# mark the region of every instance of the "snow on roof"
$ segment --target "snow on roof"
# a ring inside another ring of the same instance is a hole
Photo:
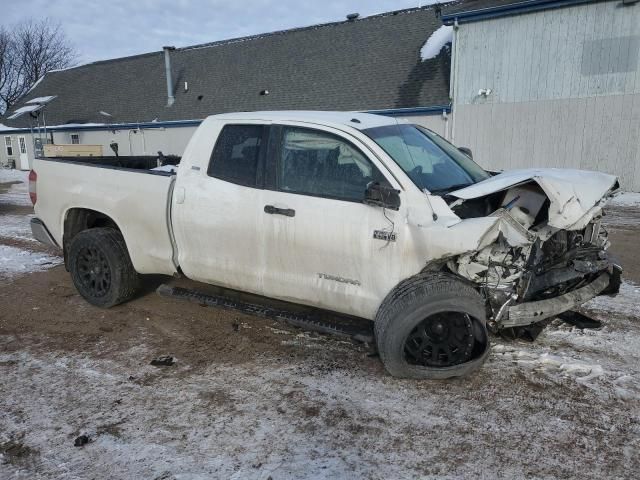
[[[38,97],[27,101],[26,103],[31,104],[46,104],[56,98],[56,96],[41,96],[43,97]]]
[[[107,125],[108,124],[100,123],[95,123],[89,122],[87,123],[70,123],[58,125],[55,125],[47,126],[47,129],[65,128],[86,127],[99,127]],[[110,124],[108,125],[112,125],[116,128],[118,124]]]
[[[32,90],[36,88],[44,78],[46,74],[46,73],[40,77],[29,89],[25,94],[25,95],[29,94]]]
[[[12,115],[8,117],[8,120],[12,120],[17,118],[24,114],[24,113],[36,111],[41,109],[43,106],[39,104],[34,104],[30,105],[26,105],[14,111]]]
[[[42,106],[35,104],[37,105],[26,105],[20,108],[15,110],[14,113],[23,113],[37,110]]]
[[[58,130],[80,128],[99,127],[103,127],[107,125],[112,126],[116,130],[124,124],[115,124],[95,123],[89,122],[87,123],[71,123],[56,125],[46,125],[47,130]],[[25,130],[25,128],[10,127],[0,123],[0,132],[10,131],[17,130]]]
[[[436,57],[447,43],[451,43],[453,39],[453,26],[442,26],[431,34],[421,49],[420,54],[422,61],[432,59]]]

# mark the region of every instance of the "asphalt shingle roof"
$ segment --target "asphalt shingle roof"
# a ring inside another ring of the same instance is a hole
[[[8,111],[6,117],[30,99],[47,95],[57,95],[47,108],[46,119],[48,125],[92,122],[109,123],[199,119],[211,114],[238,111],[301,109],[334,110],[368,110],[449,105],[450,51],[444,48],[435,59],[421,61],[419,51],[431,33],[441,26],[437,7],[422,7],[377,15],[356,20],[332,23],[177,49],[171,52],[176,102],[168,108],[163,51],[94,63],[62,71],[51,72],[19,103]],[[13,121],[2,119],[1,123],[10,126],[28,126],[28,114]],[[113,117],[109,120],[97,112],[109,112]],[[262,90],[268,90],[269,95],[260,95]]]

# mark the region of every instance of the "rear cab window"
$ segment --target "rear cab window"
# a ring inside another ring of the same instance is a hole
[[[267,126],[252,124],[248,125],[230,124],[224,126],[219,135],[212,153],[207,173],[209,176],[242,186],[257,188],[262,188],[262,176],[267,130]]]

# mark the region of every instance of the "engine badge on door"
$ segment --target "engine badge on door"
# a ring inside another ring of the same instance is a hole
[[[396,233],[382,230],[374,230],[373,234],[373,238],[375,239],[382,240],[389,242],[395,242],[397,237]]]

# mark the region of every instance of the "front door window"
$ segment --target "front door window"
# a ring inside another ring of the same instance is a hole
[[[280,191],[349,201],[362,202],[368,184],[372,182],[388,183],[379,171],[359,149],[340,137],[323,131],[301,128],[284,127],[278,165],[277,184]]]

